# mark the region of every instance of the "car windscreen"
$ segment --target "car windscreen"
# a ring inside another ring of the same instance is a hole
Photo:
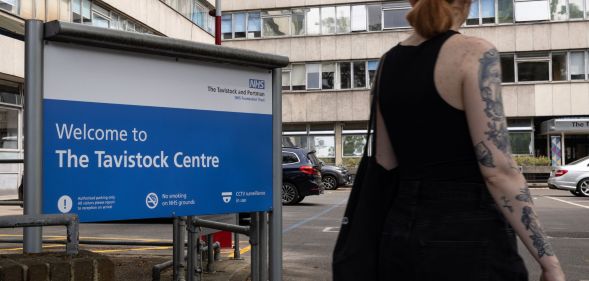
[[[567,164],[568,165],[575,165],[580,163],[588,159],[589,159],[589,156],[584,157],[582,158]]]
[[[314,166],[320,166],[320,162],[318,158],[316,157],[315,152],[311,152],[307,154],[307,157],[311,162]]]

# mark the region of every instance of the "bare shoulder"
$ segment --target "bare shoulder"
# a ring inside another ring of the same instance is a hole
[[[491,43],[484,39],[470,36],[460,35],[457,39],[458,48],[464,49],[464,62],[467,66],[478,65],[481,59],[486,58],[494,58],[498,59],[499,54],[495,46]]]

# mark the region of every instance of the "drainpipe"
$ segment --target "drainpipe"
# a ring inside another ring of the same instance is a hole
[[[222,15],[221,8],[221,0],[216,0],[215,3],[215,44],[217,45],[221,45],[221,19]]]

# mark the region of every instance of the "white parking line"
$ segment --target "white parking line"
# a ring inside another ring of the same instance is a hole
[[[574,203],[561,199],[555,198],[550,196],[546,196],[544,197],[548,198],[565,203],[576,206],[583,208],[589,209],[589,206],[582,205],[580,204]]]

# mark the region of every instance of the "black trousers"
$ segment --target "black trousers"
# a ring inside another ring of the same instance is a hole
[[[523,261],[517,252],[517,242],[514,231],[498,210],[484,184],[470,183],[409,181],[401,181],[396,199],[387,217],[381,239],[379,266],[379,279],[397,281],[528,281],[528,275]]]

